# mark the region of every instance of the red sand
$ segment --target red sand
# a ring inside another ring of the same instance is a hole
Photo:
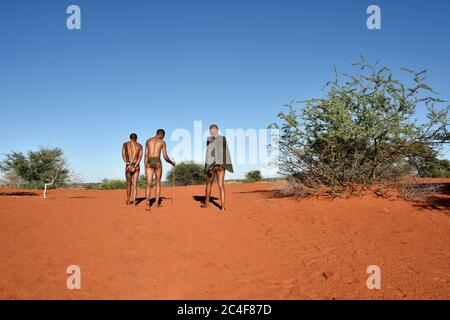
[[[314,198],[300,201],[273,198],[266,190],[277,187],[273,184],[227,184],[229,210],[224,215],[215,207],[202,210],[192,196],[203,194],[203,186],[181,187],[176,189],[175,203],[165,199],[164,208],[154,208],[151,214],[144,211],[144,201],[136,208],[124,206],[124,191],[99,191],[65,190],[50,191],[47,201],[38,196],[12,194],[14,190],[0,190],[0,215],[0,298],[7,299],[302,299],[450,299],[450,218],[447,198],[428,205],[400,200],[395,201],[368,196],[361,198],[327,200]],[[66,289],[66,268],[73,264],[81,266],[81,290]],[[369,290],[366,286],[368,265],[379,265],[382,273],[381,290]],[[162,190],[168,198],[171,194],[171,188]]]

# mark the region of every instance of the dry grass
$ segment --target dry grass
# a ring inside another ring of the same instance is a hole
[[[408,201],[413,201],[422,200],[434,194],[444,192],[445,187],[445,183],[441,183],[435,182],[431,183],[415,178],[407,177],[396,181],[387,181],[371,187],[366,187],[358,185],[354,185],[343,190],[339,188],[336,189],[322,186],[315,188],[308,187],[303,183],[295,179],[287,179],[285,184],[276,190],[275,195],[281,197],[291,197],[297,200],[312,196],[334,198],[345,198],[365,196],[368,192],[372,192],[378,197],[392,199],[402,199]]]

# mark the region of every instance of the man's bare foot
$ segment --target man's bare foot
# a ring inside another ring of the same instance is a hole
[[[132,202],[127,200],[125,203],[127,206],[131,204]]]
[[[146,203],[146,209],[144,210],[148,211],[152,211],[151,210],[150,202],[148,200]]]
[[[208,204],[204,203],[202,203],[201,206],[201,208],[209,208]]]
[[[132,205],[133,207],[137,207],[138,203],[136,200],[132,202]]]

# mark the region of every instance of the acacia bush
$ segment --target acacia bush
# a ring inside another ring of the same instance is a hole
[[[173,176],[173,171],[175,168],[175,184],[184,186],[189,185],[194,185],[203,184],[205,181],[205,177],[204,166],[200,164],[195,163],[191,161],[192,162],[182,162],[176,165],[174,169],[172,168],[167,174],[166,178],[168,182],[172,182]]]
[[[439,107],[444,101],[440,100],[437,93],[424,82],[426,70],[418,72],[406,68],[401,69],[408,79],[404,82],[396,79],[388,67],[378,67],[377,63],[369,66],[361,56],[361,60],[353,65],[361,70],[352,74],[338,74],[335,67],[336,79],[325,84],[326,91],[323,98],[316,98],[304,101],[293,101],[287,105],[288,111],[277,114],[280,121],[273,126],[280,129],[278,145],[280,152],[279,172],[290,177],[289,181],[295,181],[296,186],[302,185],[306,189],[326,188],[330,195],[339,195],[345,190],[357,193],[375,183],[385,180],[392,181],[406,175],[412,174],[421,175],[420,169],[427,167],[427,159],[435,158],[443,142],[448,139],[449,107]],[[427,120],[420,123],[414,118],[419,107],[427,109]],[[418,160],[426,162],[420,168],[416,166]]]
[[[70,177],[71,173],[64,158],[64,153],[62,149],[58,148],[48,148],[42,147],[37,151],[29,151],[26,155],[21,152],[11,152],[5,155],[5,159],[0,162],[0,170],[3,174],[3,183],[14,187],[35,188],[43,188],[44,183],[53,183],[55,187],[60,187],[65,185],[70,182]]]
[[[250,171],[245,174],[246,179],[251,182],[261,181],[262,179],[262,175],[260,170],[253,170],[255,171]]]

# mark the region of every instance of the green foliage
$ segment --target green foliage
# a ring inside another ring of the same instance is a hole
[[[122,189],[126,189],[127,185],[126,181],[125,180],[115,179],[103,179],[95,188],[95,189],[106,190]]]
[[[413,170],[416,175],[420,177],[445,178],[450,177],[450,161],[446,160],[442,160],[438,159],[438,155],[437,151],[430,147],[429,145],[421,143],[416,143],[414,148],[415,152],[408,156],[408,163]]]
[[[362,69],[359,73],[343,75],[345,82],[340,81],[336,71],[336,80],[326,84],[327,90],[325,97],[300,102],[294,101],[288,104],[289,112],[279,112],[280,124],[275,124],[280,130],[280,172],[294,178],[308,188],[327,187],[333,194],[338,194],[345,189],[361,186],[365,188],[376,182],[386,179],[391,180],[415,171],[409,159],[423,155],[425,147],[436,152],[443,141],[444,137],[448,137],[449,107],[437,109],[436,105],[442,102],[431,88],[423,82],[426,71],[416,72],[406,69],[401,69],[412,78],[408,85],[395,79],[389,68],[368,65],[362,56],[362,61],[354,64]],[[414,118],[417,108],[425,105],[428,111],[426,123],[419,124]],[[299,109],[294,107],[298,104],[302,104]]]
[[[428,173],[427,171],[427,176],[434,178],[450,178],[450,161],[445,159],[443,160],[436,159],[436,160],[430,163],[429,166]]]
[[[126,179],[108,179],[104,178],[100,183],[94,183],[82,184],[82,185],[85,189],[96,190],[106,190],[125,189],[127,188],[127,184]],[[138,188],[145,189],[146,187],[146,176],[144,175],[140,175],[138,181]],[[155,187],[155,178],[153,178],[152,188],[153,187]],[[162,181],[162,185],[168,185],[168,182],[166,182]]]
[[[83,184],[84,189],[95,190],[107,190],[126,189],[127,187],[127,183],[125,179],[110,179],[105,178],[101,182],[97,183],[93,183]],[[144,189],[146,186],[146,176],[144,175],[140,175],[139,177],[138,184],[138,188],[140,188]]]
[[[141,188],[146,188],[146,175],[140,175],[138,181],[138,187]]]
[[[182,162],[177,164],[175,168],[175,184],[184,186],[189,185],[203,184],[205,181],[205,175],[204,168],[201,164],[197,164],[193,162]],[[167,174],[166,178],[168,182],[172,182],[173,176],[173,168]]]
[[[254,182],[263,180],[262,179],[262,176],[260,171],[259,170],[255,170],[253,171],[247,172],[245,176],[247,180]]]
[[[4,176],[5,183],[12,186],[31,188],[43,188],[43,183],[54,183],[54,187],[61,187],[68,183],[70,179],[70,171],[67,166],[62,149],[58,148],[46,148],[42,147],[37,151],[29,151],[26,156],[21,152],[12,152],[5,155],[5,159],[0,164],[0,170]]]

